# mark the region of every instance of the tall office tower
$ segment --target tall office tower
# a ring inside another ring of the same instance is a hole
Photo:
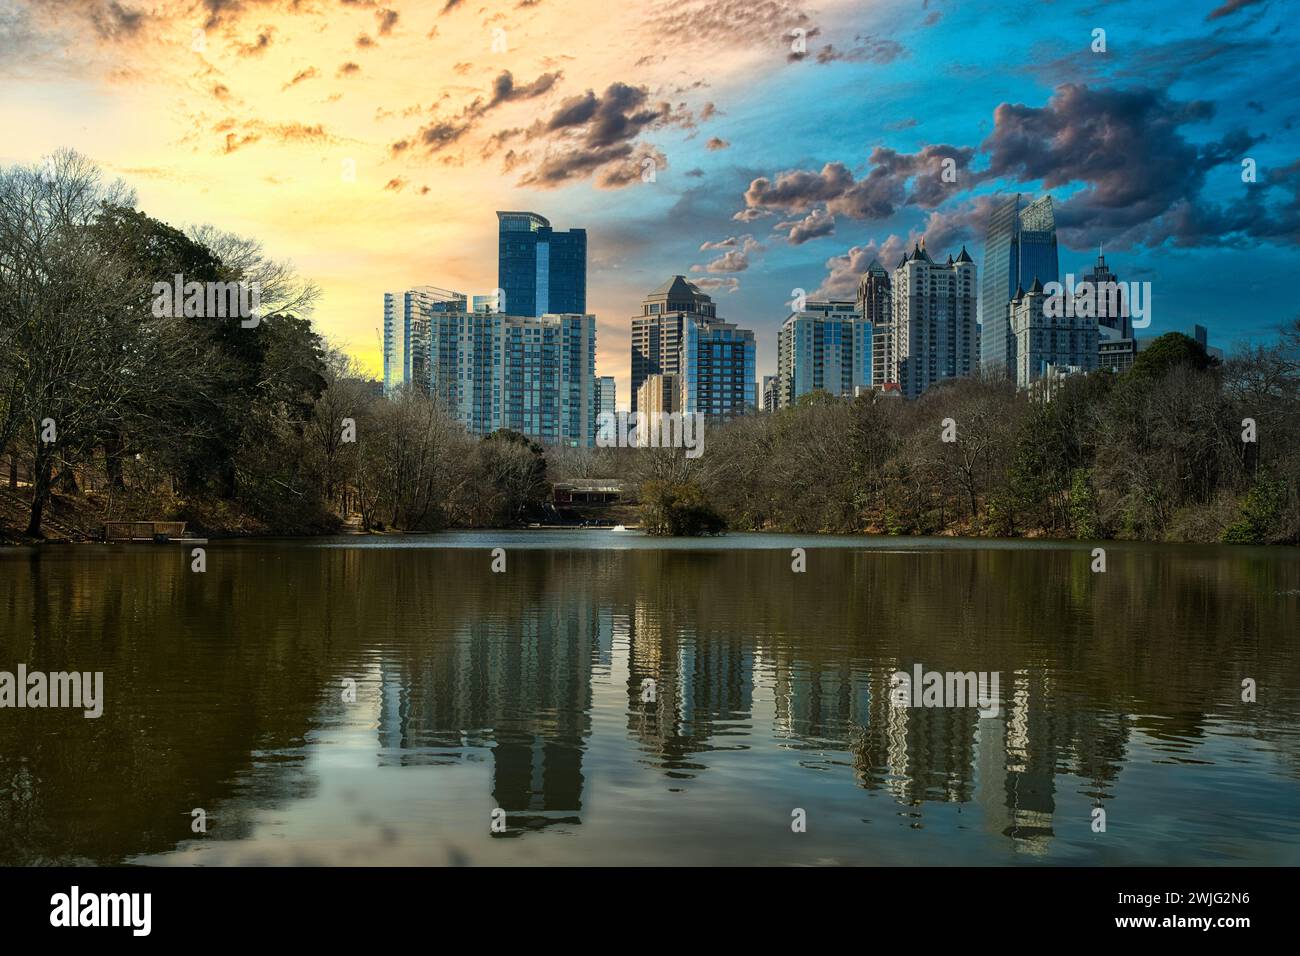
[[[616,410],[616,386],[615,379],[611,376],[603,376],[595,379],[595,414],[607,413],[614,414]]]
[[[586,258],[587,238],[585,229],[573,229],[567,232],[555,232],[547,219],[534,213],[498,211],[499,231],[499,260],[498,287],[503,291],[505,302],[498,305],[501,311],[510,315],[535,317],[547,314],[584,314],[586,310]]]
[[[430,346],[429,338],[430,332],[429,317],[438,309],[455,308],[457,303],[464,309],[465,295],[430,286],[420,286],[405,291],[384,294],[384,324],[383,328],[384,366],[384,393],[391,395],[400,385],[415,382],[426,388],[429,382]]]
[[[778,408],[780,375],[766,375],[762,377],[761,392],[762,410],[766,412],[773,412]]]
[[[1029,286],[1036,279],[1045,285],[1060,280],[1052,198],[1045,196],[1022,206],[1023,195],[1018,193],[994,209],[989,221],[984,254],[984,274],[979,296],[981,330],[979,364],[985,374],[1013,377],[1016,364],[1014,353],[1015,339],[1010,333],[1007,308],[1017,289]]]
[[[638,390],[647,377],[654,374],[676,374],[682,371],[681,354],[684,321],[688,318],[710,320],[716,318],[716,308],[710,297],[680,275],[675,275],[648,295],[643,302],[641,315],[632,319],[631,366],[631,411],[638,410]]]
[[[872,325],[864,320],[855,302],[846,300],[806,300],[803,311],[792,312],[783,322],[778,339],[778,407],[787,407],[800,396],[818,389],[843,397],[852,397],[859,388],[870,388],[872,381]]]
[[[892,333],[892,313],[890,277],[878,260],[873,260],[859,283],[857,301],[858,311],[864,320],[870,324],[872,332],[871,384],[878,388],[884,386],[886,369],[893,368],[896,350]]]
[[[1047,375],[1050,367],[1088,372],[1096,369],[1098,361],[1098,329],[1096,316],[1047,316],[1044,309],[1047,298],[1042,283],[1035,280],[1028,290],[1018,288],[1009,305],[1009,324],[1016,341],[1015,350],[1016,359],[1015,378],[1018,387],[1025,388]]]
[[[644,414],[671,413],[680,410],[680,378],[675,374],[655,374],[646,378],[638,393],[638,410]]]
[[[885,382],[897,382],[904,398],[915,398],[932,385],[945,379],[973,374],[977,370],[979,357],[976,351],[978,341],[976,267],[964,246],[955,261],[950,254],[946,263],[935,263],[921,244],[915,246],[910,258],[906,253],[894,271],[891,283],[892,332],[897,350],[897,359],[885,368]]]
[[[688,317],[683,321],[681,356],[681,411],[688,414],[701,413],[710,419],[725,419],[756,410],[756,353],[754,333],[727,322]]]
[[[546,444],[592,446],[595,436],[595,351],[596,323],[594,315],[565,314],[536,317],[502,316],[502,412],[501,427],[513,429]]]

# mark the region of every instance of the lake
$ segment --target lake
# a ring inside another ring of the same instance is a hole
[[[104,672],[103,716],[88,720],[79,709],[0,708],[0,864],[681,864],[1296,865],[1300,859],[1300,558],[1295,550],[1105,543],[1106,572],[1093,572],[1092,544],[741,534],[706,540],[655,540],[631,531],[526,531],[208,543],[202,574],[183,545],[58,546],[0,551],[0,670]],[[998,674],[997,713],[987,717],[973,706],[900,706],[890,695],[893,673],[923,671]],[[805,548],[806,571],[794,572],[791,548]],[[504,572],[493,572],[493,548],[503,548]]]

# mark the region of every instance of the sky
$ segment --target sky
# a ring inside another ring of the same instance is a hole
[[[588,229],[588,309],[598,317],[597,373],[617,378],[619,407],[627,407],[631,318],[645,295],[675,273],[685,274],[716,298],[719,316],[756,331],[759,375],[775,371],[777,332],[795,292],[852,297],[858,277],[875,257],[889,268],[922,237],[932,257],[967,248],[980,266],[988,208],[1007,193],[1054,197],[1062,272],[1086,273],[1100,246],[1122,281],[1151,281],[1151,335],[1205,325],[1217,347],[1267,341],[1300,313],[1295,290],[1300,270],[1300,73],[1294,67],[1300,25],[1282,0],[978,3],[929,0],[802,3],[797,0],[513,0],[503,3],[445,0],[0,0],[0,164],[33,163],[57,148],[73,147],[134,187],[144,212],[178,227],[205,223],[259,239],[272,257],[289,260],[323,291],[313,316],[318,332],[380,374],[383,293],[423,284],[483,295],[496,287],[496,210],[534,210],[559,229]]]

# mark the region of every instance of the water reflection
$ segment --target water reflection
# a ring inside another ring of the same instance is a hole
[[[791,574],[787,550],[512,550],[506,575],[490,573],[486,540],[481,550],[213,543],[206,574],[194,574],[179,549],[83,548],[0,555],[0,669],[104,670],[107,701],[100,720],[60,711],[0,710],[0,862],[594,862],[920,862],[1295,863],[1299,859],[1297,561],[1291,553],[1171,548],[1112,551],[1108,574],[1091,574],[1087,551],[1031,549],[902,551],[810,550],[808,574]],[[890,674],[918,663],[937,671],[999,671],[1001,713],[982,719],[975,709],[895,708],[889,701]],[[791,808],[807,809],[809,832],[790,834]],[[193,807],[209,811],[209,834],[191,832]],[[1090,809],[1107,808],[1108,833],[1092,833]],[[1239,700],[1244,677],[1259,682],[1257,703]],[[506,810],[506,833],[489,833],[492,809]],[[359,685],[356,703],[342,699],[345,679]]]

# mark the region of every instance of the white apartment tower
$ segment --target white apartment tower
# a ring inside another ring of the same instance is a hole
[[[895,269],[891,281],[890,318],[886,333],[892,337],[883,370],[884,382],[897,382],[902,395],[907,398],[916,398],[931,386],[946,379],[971,375],[978,371],[977,277],[975,264],[963,246],[956,260],[950,255],[946,262],[935,262],[926,251],[922,240],[909,255],[905,254]]]

